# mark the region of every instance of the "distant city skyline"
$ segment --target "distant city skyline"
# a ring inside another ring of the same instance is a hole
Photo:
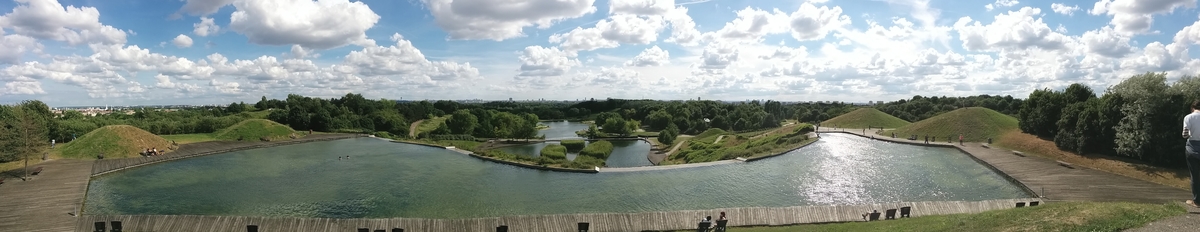
[[[770,99],[784,101],[892,101],[917,95],[958,97],[985,94],[1024,98],[1035,89],[1059,89],[1080,82],[1099,92],[1133,75],[1148,72],[1167,72],[1171,78],[1200,73],[1200,21],[1194,0],[1066,0],[1044,1],[984,0],[951,1],[907,0],[812,0],[784,1],[686,0],[477,0],[461,5],[451,0],[394,1],[390,0],[202,0],[160,1],[18,0],[0,2],[0,105],[33,98],[54,106],[93,105],[222,104],[257,101],[260,96],[283,98],[289,93],[325,99],[355,92],[373,99],[534,99],[561,100],[595,98],[682,100],[699,98],[717,100]]]

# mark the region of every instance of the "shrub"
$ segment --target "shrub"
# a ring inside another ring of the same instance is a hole
[[[567,149],[565,146],[556,144],[549,144],[541,150],[540,155],[541,157],[554,160],[566,160],[566,155]]]
[[[595,167],[602,167],[606,165],[606,161],[587,156],[583,156],[578,156],[572,161],[564,164],[564,167],[570,168],[581,169],[591,169]]]
[[[585,148],[586,144],[584,140],[563,140],[559,143],[563,146],[565,146],[568,151],[579,151]]]
[[[456,140],[473,141],[475,140],[474,136],[463,134],[438,135],[437,134],[428,136],[434,140]]]
[[[605,140],[601,140],[588,144],[579,154],[582,156],[588,156],[602,160],[606,160],[611,154],[613,150],[613,145],[609,142]]]
[[[793,134],[807,134],[807,133],[815,131],[813,125],[806,123],[800,123],[794,131]]]

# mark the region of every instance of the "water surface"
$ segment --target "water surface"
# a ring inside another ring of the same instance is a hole
[[[904,201],[977,200],[1031,197],[1018,187],[955,149],[895,144],[869,140],[849,135],[827,134],[812,145],[784,155],[756,162],[656,171],[588,174],[539,171],[484,161],[442,149],[388,142],[369,137],[274,147],[192,158],[132,169],[95,178],[89,186],[85,209],[88,214],[166,214],[321,217],[346,218],[358,217],[379,218],[391,217],[458,218],[540,214],[630,212],[709,209],[729,207],[769,207],[879,203]],[[351,155],[350,159],[338,160],[338,155]]]

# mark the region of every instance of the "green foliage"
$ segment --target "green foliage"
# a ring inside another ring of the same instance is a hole
[[[441,128],[450,117],[434,117],[436,118],[427,119],[420,122],[417,128],[417,134],[436,134],[435,131],[439,130],[440,126]],[[447,128],[447,134],[449,133],[448,128]]]
[[[792,135],[801,135],[816,131],[815,130],[815,127],[813,125],[806,123],[798,123],[793,130]]]
[[[873,108],[861,108],[825,121],[821,123],[822,125],[833,126],[835,125],[840,128],[866,128],[868,127],[877,128],[881,127],[886,128],[898,128],[909,124],[909,122],[893,116]]]
[[[678,127],[673,124],[669,124],[666,128],[658,134],[658,141],[664,144],[670,145],[673,144],[676,138],[679,134]]]
[[[212,141],[218,140],[210,133],[199,133],[197,134],[183,134],[165,135],[161,135],[160,137],[178,144],[184,144],[201,142]]]
[[[707,162],[744,157],[755,157],[776,154],[815,141],[807,136],[807,132],[811,131],[811,125],[801,123],[798,128],[808,127],[809,129],[798,129],[781,133],[770,133],[756,138],[750,139],[725,132],[719,129],[711,129],[695,137],[677,153],[668,158],[686,163]],[[726,136],[718,144],[715,140],[722,135]]]
[[[477,141],[467,139],[469,140],[439,140],[435,142],[439,145],[446,146],[452,146],[461,149],[470,151],[474,151],[478,146],[483,143]]]
[[[448,134],[444,135],[431,135],[430,138],[434,140],[456,140],[475,141],[476,139],[475,137],[470,135],[464,134]]]
[[[255,141],[265,137],[271,140],[278,140],[289,139],[295,132],[292,128],[269,120],[261,119],[250,119],[213,133],[214,137],[220,140],[236,140],[240,139],[244,140]]]
[[[602,160],[606,160],[612,152],[614,147],[613,147],[612,143],[605,140],[598,140],[600,141],[595,141],[589,144],[582,150],[579,153],[580,156],[588,156]]]
[[[981,107],[968,107],[949,112],[924,120],[920,121],[889,131],[883,131],[879,134],[889,136],[893,133],[899,138],[906,138],[913,134],[917,135],[919,140],[923,140],[925,135],[938,138],[936,141],[944,141],[948,137],[956,141],[960,134],[964,136],[964,141],[971,142],[985,141],[989,138],[997,138],[1002,134],[1018,128],[1016,119],[993,110]]]
[[[48,146],[50,129],[57,126],[47,108],[43,111],[44,104],[39,101],[30,100],[15,106],[0,106],[0,162],[6,162],[24,159],[40,154]]]
[[[478,127],[478,119],[475,115],[471,114],[469,110],[465,109],[461,109],[454,112],[451,116],[446,122],[449,128],[450,133],[457,134],[470,134],[474,132],[477,125]]]
[[[586,144],[587,143],[583,140],[563,140],[559,142],[561,143],[560,144],[570,151],[579,151],[585,148]]]
[[[592,169],[595,167],[603,167],[607,165],[605,160],[592,157],[588,156],[579,155],[573,160],[569,162],[564,163],[564,167],[570,168],[581,169]]]
[[[630,129],[626,124],[627,124],[626,120],[620,117],[611,117],[606,119],[606,120],[602,127],[602,132],[608,133],[619,134],[624,135],[632,133]]]
[[[694,137],[693,140],[701,140],[710,139],[709,143],[713,142],[710,140],[716,140],[714,139],[720,135],[728,133],[727,132],[721,129],[717,128],[713,128],[705,131]]]
[[[549,144],[540,151],[540,156],[543,157],[552,159],[557,160],[566,160],[567,149],[565,146],[556,144]]]
[[[946,112],[952,111],[956,109],[968,107],[981,107],[990,109],[1008,115],[1017,115],[1022,107],[1023,101],[1020,99],[1016,99],[1011,96],[997,96],[983,95],[963,97],[939,97],[935,96],[931,97],[926,97],[918,95],[908,99],[904,99],[875,106],[878,110],[910,122],[914,122],[924,120]],[[841,115],[836,112],[825,112],[834,117]],[[812,122],[808,120],[800,120],[806,122]]]

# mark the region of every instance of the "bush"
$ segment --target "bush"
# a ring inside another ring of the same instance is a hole
[[[566,155],[567,149],[565,146],[556,144],[549,144],[541,150],[540,155],[543,159],[544,158],[555,160],[566,160]]]
[[[568,151],[579,151],[585,148],[586,144],[584,140],[563,140],[559,143],[563,146],[565,146]]]
[[[606,161],[598,159],[588,156],[578,156],[572,161],[564,164],[564,167],[570,168],[581,169],[592,169],[595,167],[601,167],[606,166]]]
[[[582,156],[588,156],[602,160],[606,160],[613,151],[613,147],[612,143],[605,140],[601,140],[599,141],[593,142],[586,146],[579,154]]]
[[[813,125],[806,123],[800,123],[794,131],[793,134],[807,134],[807,133],[815,131]]]

